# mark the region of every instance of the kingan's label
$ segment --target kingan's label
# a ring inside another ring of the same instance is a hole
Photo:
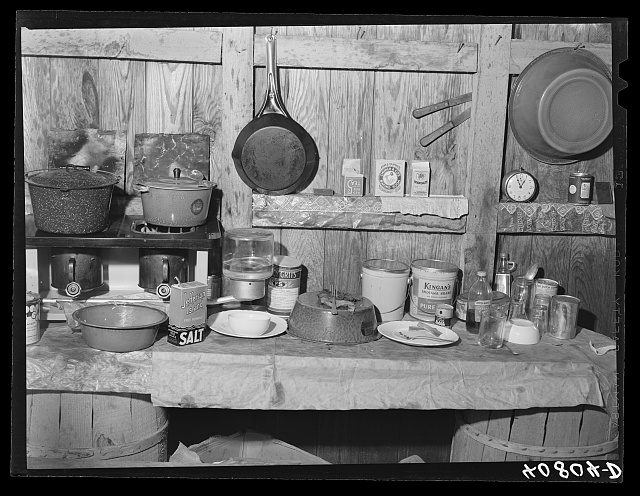
[[[450,303],[451,301],[453,289],[453,283],[449,282],[440,282],[431,280],[419,279],[417,299],[417,305],[419,310],[428,313],[435,313],[436,306],[440,303]]]

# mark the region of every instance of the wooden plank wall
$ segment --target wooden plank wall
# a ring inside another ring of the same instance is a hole
[[[581,299],[581,309],[578,324],[610,336],[615,330],[614,318],[615,302],[615,256],[616,242],[615,237],[550,235],[502,235],[498,236],[496,252],[507,252],[519,266],[516,275],[522,275],[530,263],[538,263],[543,271],[538,274],[559,281],[565,292]],[[531,157],[522,149],[508,128],[504,165],[505,172],[522,167],[536,176],[540,183],[539,201],[566,202],[569,172],[584,171],[593,174],[597,181],[610,181],[613,185],[613,157],[612,150],[595,159],[567,165],[551,165],[540,162]],[[611,43],[610,25],[600,24],[563,25],[558,24],[523,24],[514,26],[513,39]],[[517,76],[512,76],[512,85]]]
[[[366,39],[477,42],[481,33],[479,25],[424,25],[276,26],[224,30],[222,60],[235,60],[229,65],[84,58],[22,57],[24,112],[25,170],[47,167],[46,144],[48,129],[98,126],[104,129],[126,129],[128,142],[127,163],[131,165],[135,133],[205,133],[211,140],[211,177],[223,192],[221,216],[225,228],[250,225],[250,191],[238,178],[229,154],[238,132],[262,103],[265,88],[264,67],[255,67],[252,74],[245,69],[253,54],[253,34],[308,35]],[[320,154],[319,172],[309,188],[326,187],[342,192],[341,165],[344,158],[360,158],[365,171],[372,172],[376,158],[431,161],[433,194],[464,194],[470,150],[470,119],[423,149],[418,140],[472,105],[468,103],[415,120],[410,113],[415,108],[472,91],[474,74],[281,68],[280,73],[284,103],[291,115],[315,138]],[[217,432],[217,423],[227,418],[228,434],[236,428],[251,427],[262,430],[335,463],[393,462],[415,453],[430,461],[448,461],[454,414],[448,411],[406,411],[370,412],[241,412],[193,411],[177,412],[189,426],[202,415],[207,428],[192,439],[180,439],[183,443],[198,442]],[[342,290],[359,293],[361,263],[368,258],[396,258],[407,263],[420,258],[436,258],[458,263],[461,258],[462,235],[450,234],[364,232],[341,230],[273,229],[277,252],[298,257],[306,266],[306,286],[303,291],[317,290],[334,283]],[[585,306],[593,310],[593,319],[582,323],[604,333],[612,328],[614,301],[614,238],[590,237],[500,235],[499,250],[507,250],[523,271],[532,261],[539,261],[546,276],[560,279],[568,292],[582,298]],[[565,175],[569,169],[596,172],[599,180],[611,180],[612,158],[610,153],[596,160],[563,168],[541,164],[526,156],[508,132],[504,170],[521,165],[537,175],[543,184],[541,200],[564,199]],[[600,28],[573,26],[516,26],[516,38],[610,42],[610,34]],[[82,80],[89,73],[98,90],[98,106],[92,110],[82,100]],[[229,115],[232,103],[239,113]],[[249,103],[254,92],[253,108]]]

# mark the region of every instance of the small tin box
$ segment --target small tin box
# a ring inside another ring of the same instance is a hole
[[[364,175],[345,175],[343,184],[344,186],[343,196],[364,196]]]

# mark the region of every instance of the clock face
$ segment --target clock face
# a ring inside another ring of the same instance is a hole
[[[505,193],[511,200],[520,202],[529,201],[534,197],[537,191],[537,184],[534,178],[530,174],[523,172],[517,172],[506,178],[505,184]]]

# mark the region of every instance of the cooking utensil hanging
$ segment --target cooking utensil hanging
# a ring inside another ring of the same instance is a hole
[[[472,100],[472,93],[467,93],[457,97],[413,110],[412,114],[414,118],[419,119],[425,116],[450,107],[468,102]],[[469,118],[472,110],[468,109],[463,112],[444,125],[420,139],[420,144],[425,147],[444,134],[456,127]]]
[[[280,195],[292,193],[303,189],[309,185],[317,172],[319,160],[318,150],[315,141],[303,127],[291,118],[284,105],[281,97],[276,58],[276,36],[269,35],[265,37],[267,54],[266,62],[267,88],[264,102],[255,118],[244,127],[237,138],[231,154],[237,171],[243,182],[253,189],[264,194]]]

